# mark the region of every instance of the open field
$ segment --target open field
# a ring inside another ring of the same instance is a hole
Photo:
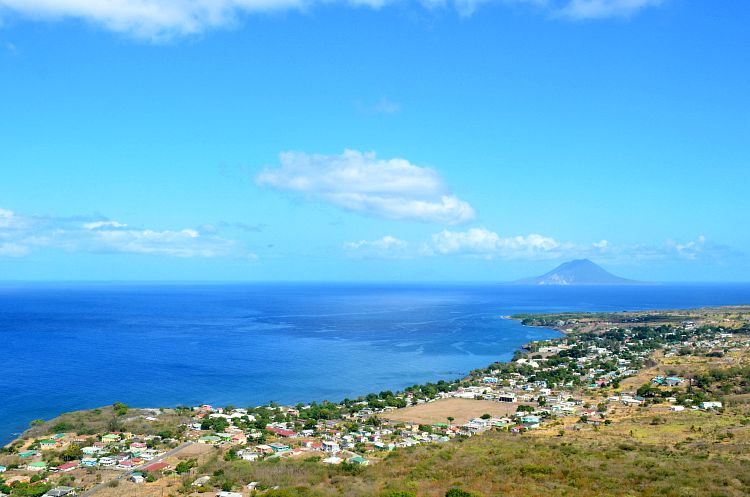
[[[432,424],[446,421],[449,416],[454,418],[453,424],[463,424],[486,413],[494,417],[504,417],[514,414],[519,404],[515,403],[501,403],[493,401],[477,400],[454,398],[449,398],[402,409],[380,416],[391,421],[399,421],[424,424]]]

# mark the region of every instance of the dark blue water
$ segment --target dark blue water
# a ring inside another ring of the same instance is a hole
[[[495,285],[321,285],[306,284],[204,285],[6,285],[0,286],[0,444],[8,441],[34,418],[51,418],[61,412],[110,404],[117,400],[133,406],[154,407],[204,403],[245,406],[275,401],[283,403],[328,399],[339,400],[385,389],[399,389],[415,383],[456,378],[474,368],[510,358],[514,350],[527,341],[556,336],[552,330],[525,328],[500,316],[520,312],[549,312],[573,310],[610,311],[750,303],[750,285],[709,285],[589,288],[575,287],[519,287]]]

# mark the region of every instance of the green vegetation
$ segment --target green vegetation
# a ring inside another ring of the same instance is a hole
[[[263,495],[326,497],[345,495],[355,497],[487,497],[499,495],[507,497],[545,496],[610,497],[640,495],[679,497],[687,495],[706,495],[736,497],[750,493],[750,478],[745,457],[748,439],[747,428],[732,428],[733,421],[704,413],[690,412],[677,423],[661,419],[654,426],[653,415],[635,419],[620,428],[602,427],[600,431],[581,432],[581,436],[559,438],[540,434],[520,436],[495,432],[444,445],[431,445],[392,452],[381,463],[351,471],[347,466],[331,467],[307,461],[273,459],[254,463],[238,460],[226,461],[216,456],[197,469],[199,474],[213,474],[212,484],[219,488],[239,488],[243,482],[260,481],[267,488],[279,485],[282,489]],[[743,407],[735,419],[747,417],[750,411]],[[665,445],[659,434],[671,437],[672,443]],[[737,436],[720,436],[726,433],[737,433]],[[722,446],[713,442],[720,439]]]

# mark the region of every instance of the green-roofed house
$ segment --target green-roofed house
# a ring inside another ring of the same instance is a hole
[[[20,453],[19,455],[21,458],[25,458],[32,457],[38,455],[38,452],[34,450],[31,450]]]
[[[65,436],[65,434],[63,433],[59,433],[52,436],[52,439],[57,440],[63,439]]]
[[[120,441],[120,436],[116,434],[109,434],[102,436],[102,441],[106,443],[115,443]]]
[[[57,441],[50,439],[44,439],[46,440],[42,440],[39,442],[41,450],[50,450],[56,448],[58,445]]]
[[[209,435],[198,438],[199,439],[199,443],[209,444],[211,445],[215,445],[221,442],[221,438],[217,436]]]
[[[47,469],[47,465],[45,462],[41,461],[36,461],[38,462],[33,462],[28,464],[27,466],[27,470],[34,471],[43,471]]]
[[[353,464],[360,465],[364,466],[369,465],[369,460],[366,459],[360,456],[356,456],[348,459],[348,462]]]

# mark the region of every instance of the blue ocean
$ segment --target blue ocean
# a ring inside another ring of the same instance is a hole
[[[334,401],[388,389],[396,390],[412,384],[460,377],[475,368],[511,358],[514,351],[526,341],[555,337],[556,331],[526,327],[501,317],[518,312],[609,311],[691,307],[750,303],[750,285],[660,285],[637,287],[528,287],[501,285],[269,284],[203,285],[173,284],[5,284],[0,287],[0,443],[7,443],[35,418],[51,418],[62,412],[106,405],[119,401],[138,408],[204,404],[248,406],[272,401],[291,403],[328,399]]]

